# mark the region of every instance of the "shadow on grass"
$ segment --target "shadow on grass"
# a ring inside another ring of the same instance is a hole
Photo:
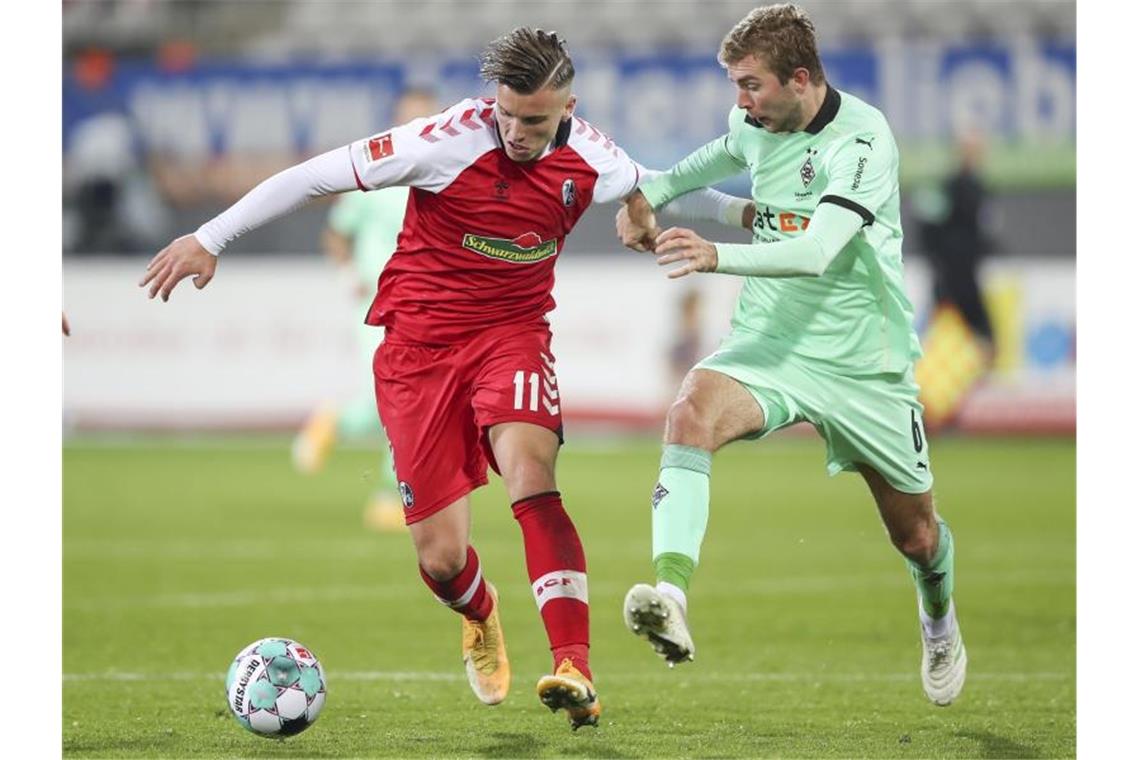
[[[492,732],[493,742],[475,751],[478,756],[485,757],[535,757],[546,743],[532,734],[498,732]]]
[[[955,736],[976,741],[979,745],[979,756],[988,760],[1000,758],[1033,758],[1041,756],[1041,751],[1036,748],[987,731],[960,731],[955,733]]]
[[[497,732],[492,734],[494,742],[474,751],[477,757],[536,757],[552,742],[530,734]],[[619,759],[633,757],[623,753],[611,745],[591,740],[589,733],[585,733],[582,743],[566,746],[559,741],[557,748],[552,750],[555,755],[563,757],[599,757]],[[590,728],[583,728],[582,732],[590,732]]]

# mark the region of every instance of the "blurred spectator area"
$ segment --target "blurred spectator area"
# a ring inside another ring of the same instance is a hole
[[[579,115],[594,122],[648,167],[664,168],[722,131],[733,93],[714,59],[721,37],[756,4],[737,0],[682,1],[422,0],[63,0],[64,250],[67,254],[144,254],[220,211],[265,177],[308,156],[388,127],[395,97],[406,84],[428,85],[446,102],[481,92],[475,56],[489,40],[521,24],[565,33],[578,64]],[[999,254],[1072,256],[1075,248],[1075,2],[1035,0],[801,0],[817,25],[829,80],[884,110],[902,150],[904,220],[908,219],[912,190],[946,171],[947,148],[963,125],[992,133],[987,173],[994,190],[991,213]],[[326,206],[318,203],[242,238],[234,253],[315,251]],[[612,208],[595,208],[568,241],[569,251],[613,251]],[[744,177],[726,190],[747,194]],[[908,235],[908,252],[918,250],[918,235]],[[723,238],[723,231],[701,227],[701,232]]]
[[[566,2],[562,0],[423,0],[390,2],[367,0],[63,0],[65,53],[89,45],[107,46],[121,51],[154,49],[176,32],[205,52],[291,55],[299,53],[330,55],[370,53],[415,54],[444,48],[476,50],[510,25],[529,24],[560,30],[574,28],[574,47],[659,48],[663,46],[704,49],[720,40],[726,31],[758,3],[735,0],[706,1],[666,0],[650,3],[621,0]],[[910,38],[975,39],[1025,33],[1041,37],[1074,36],[1076,23],[1075,3],[1050,0],[802,0],[798,3],[816,18],[828,18],[819,27],[821,45],[898,35]]]

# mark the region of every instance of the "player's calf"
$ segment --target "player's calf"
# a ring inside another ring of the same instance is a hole
[[[421,576],[440,602],[462,615],[462,657],[470,686],[481,702],[492,705],[502,702],[510,688],[510,668],[499,613],[498,597],[493,586],[484,579],[478,556],[473,547],[466,548],[466,562],[457,575],[443,582],[436,579],[421,565]]]

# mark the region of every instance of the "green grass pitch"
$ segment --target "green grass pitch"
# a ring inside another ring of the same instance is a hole
[[[509,699],[493,709],[480,704],[468,690],[459,658],[459,621],[423,588],[407,535],[377,535],[361,528],[362,501],[376,480],[374,457],[364,449],[336,451],[323,473],[306,478],[291,471],[285,439],[69,442],[64,453],[63,678],[63,753],[70,757],[982,757],[1069,757],[1075,755],[1075,446],[1073,440],[947,439],[933,442],[937,502],[956,533],[957,605],[971,661],[965,692],[955,705],[937,709],[921,694],[915,592],[902,560],[891,548],[859,476],[826,477],[820,440],[780,438],[732,445],[714,458],[710,525],[690,599],[691,625],[698,648],[696,662],[670,670],[621,624],[620,601],[631,583],[650,579],[650,497],[660,449],[652,441],[569,444],[559,462],[560,486],[588,553],[593,640],[592,663],[604,710],[599,728],[570,733],[563,715],[552,716],[534,697],[533,684],[551,663],[526,576],[519,534],[498,481],[476,493],[473,540],[500,595],[514,678]],[[245,644],[267,635],[296,638],[322,658],[330,693],[320,720],[305,733],[281,742],[244,732],[227,712],[221,682],[230,660]]]

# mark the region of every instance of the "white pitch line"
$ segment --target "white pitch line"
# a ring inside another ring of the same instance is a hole
[[[281,588],[264,591],[224,591],[192,592],[137,596],[84,597],[74,601],[65,598],[64,611],[91,612],[144,608],[218,608],[304,602],[321,603],[355,600],[397,600],[429,598],[427,590],[410,580],[383,584],[297,588]],[[797,576],[758,579],[720,588],[701,589],[703,598],[736,597],[747,594],[760,597],[797,594],[830,593],[836,591],[875,588],[905,590],[911,581],[902,573],[837,576]],[[1075,575],[1067,573],[1007,573],[986,578],[986,583],[1006,588],[1023,585],[1075,587]],[[591,581],[590,588],[596,594],[623,594],[628,586],[620,583]],[[520,601],[531,596],[529,587],[521,590],[504,589],[501,594],[504,599]]]
[[[916,672],[896,673],[819,673],[797,672],[700,673],[693,671],[691,675],[668,673],[606,673],[608,681],[661,681],[670,680],[683,683],[706,682],[859,682],[869,683],[918,681]],[[63,673],[63,682],[113,682],[224,681],[224,673],[182,672],[158,673],[110,672],[101,673]],[[456,672],[417,671],[329,671],[328,681],[399,682],[419,681],[432,682],[458,682],[466,680],[465,674]],[[1075,681],[1075,673],[1052,671],[1036,672],[1014,672],[970,673],[969,678],[974,681],[1011,682],[1056,681]]]

